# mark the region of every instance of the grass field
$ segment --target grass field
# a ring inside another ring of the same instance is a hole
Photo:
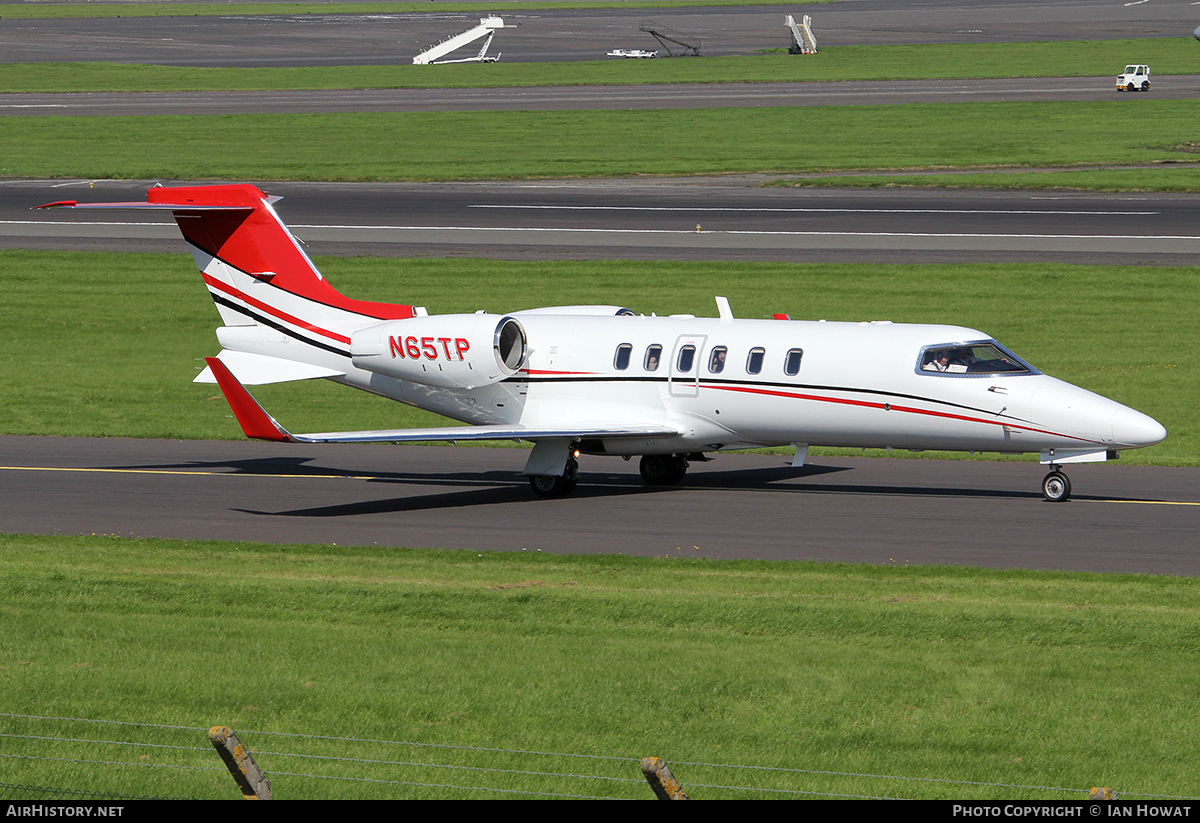
[[[0,682],[6,782],[139,794],[232,798],[237,795],[203,735],[212,724],[229,724],[254,748],[278,798],[499,797],[501,790],[650,799],[635,760],[653,754],[666,758],[695,799],[795,796],[770,790],[847,796],[1078,799],[1093,785],[1112,786],[1122,795],[1198,796],[1200,785],[1191,754],[1199,731],[1191,697],[1200,656],[1200,583],[1196,579],[934,568],[591,557],[75,537],[0,536]],[[119,720],[191,729],[129,728],[12,716]],[[919,778],[900,780],[777,771],[772,768]],[[354,740],[273,737],[264,731]],[[429,785],[488,786],[492,791],[466,791]]]
[[[688,129],[671,128],[658,111],[494,112],[106,117],[13,117],[0,119],[1,175],[38,178],[49,177],[183,179],[424,180],[821,171],[825,170],[1067,166],[1191,161],[1196,155],[1182,150],[1195,142],[1200,103],[1131,96],[1104,103],[1003,103],[744,109],[702,109],[688,112]],[[1152,180],[1162,186],[1193,180],[1162,169]]]
[[[739,83],[909,79],[1092,76],[1107,89],[1113,76],[1130,60],[1150,64],[1155,76],[1200,73],[1200,59],[1191,38],[1059,42],[828,47],[815,56],[798,57],[782,54],[704,58],[700,60],[607,60],[572,62],[471,64],[437,66],[342,66],[287,68],[184,67],[109,63],[13,63],[0,65],[0,92],[190,91],[373,88],[442,88],[667,83]]]
[[[1122,461],[1200,466],[1200,432],[1192,405],[1200,393],[1200,345],[1194,333],[1195,302],[1178,297],[1200,291],[1200,268],[1075,267],[1055,264],[912,266],[630,262],[626,261],[533,263],[467,259],[328,258],[318,262],[335,287],[354,298],[423,304],[433,313],[515,310],[545,305],[616,303],[646,313],[715,315],[714,294],[728,296],[738,317],[764,317],[781,310],[798,319],[957,323],[990,333],[1046,372],[1151,414],[1169,429],[1168,441],[1149,449],[1124,453]],[[0,251],[1,336],[8,341],[8,362],[23,366],[0,371],[0,429],[3,433],[186,438],[241,438],[216,387],[191,383],[203,356],[216,354],[216,313],[188,255],[75,253]],[[323,431],[437,425],[437,419],[423,412],[319,381],[256,387],[255,395],[293,431]]]

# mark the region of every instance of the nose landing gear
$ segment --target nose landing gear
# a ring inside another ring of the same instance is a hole
[[[542,497],[564,497],[570,495],[574,490],[578,481],[578,462],[574,457],[570,457],[567,461],[564,474],[560,476],[534,475],[529,478],[530,485],[535,494]]]
[[[1044,499],[1049,502],[1063,502],[1069,499],[1071,492],[1071,484],[1069,479],[1057,466],[1051,465],[1051,471],[1043,478],[1042,487]]]

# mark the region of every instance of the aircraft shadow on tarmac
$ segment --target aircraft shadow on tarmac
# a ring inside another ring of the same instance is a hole
[[[327,518],[451,509],[467,507],[524,504],[550,506],[641,494],[676,494],[690,491],[789,494],[824,494],[941,499],[1029,500],[1041,497],[1036,491],[1022,491],[899,485],[813,483],[804,481],[853,470],[849,467],[810,465],[798,470],[788,466],[695,472],[680,486],[645,486],[637,475],[596,472],[582,474],[578,488],[569,498],[545,499],[531,496],[524,478],[509,471],[440,472],[436,474],[396,472],[353,472],[303,465],[307,459],[226,461],[206,465],[236,468],[241,473],[287,476],[343,476],[378,483],[425,487],[457,487],[443,492],[274,511],[242,508],[232,510],[258,516]],[[1105,499],[1080,495],[1079,499]]]
[[[231,460],[205,461],[192,460],[176,463],[124,465],[120,466],[98,466],[93,468],[102,469],[106,468],[123,470],[201,472],[272,476],[338,476],[364,478],[392,476],[390,474],[346,470],[317,465],[307,465],[314,459],[309,457],[271,457]]]

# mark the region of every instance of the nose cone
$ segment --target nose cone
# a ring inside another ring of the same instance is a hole
[[[1113,418],[1113,439],[1115,444],[1128,448],[1139,448],[1154,445],[1164,440],[1167,434],[1166,429],[1159,423],[1149,416],[1121,405],[1115,412]]]
[[[1074,445],[1059,441],[1055,447],[1083,446],[1085,441],[1110,449],[1117,450],[1150,446],[1162,441],[1167,435],[1165,428],[1153,418],[1121,404],[1081,388],[1047,376],[1042,376],[1031,398],[1030,409],[1032,417],[1048,429],[1075,441]]]

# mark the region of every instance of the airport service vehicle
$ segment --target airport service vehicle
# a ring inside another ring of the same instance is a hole
[[[418,306],[360,301],[344,297],[327,282],[275,211],[272,198],[250,184],[149,189],[146,202],[81,204],[63,200],[40,208],[165,210],[173,214],[223,321],[215,331],[222,348],[195,380],[218,383],[247,437],[291,443],[516,440],[533,442],[523,473],[539,496],[563,496],[575,489],[580,454],[639,457],[641,474],[649,485],[678,484],[692,462],[724,450],[787,445],[796,447],[792,466],[802,467],[810,446],[1039,454],[1050,469],[1041,486],[1046,501],[1066,501],[1072,489],[1061,465],[1116,458],[1120,451],[1160,443],[1167,433],[1158,422],[1132,409],[1042,373],[981,331],[957,326],[735,318],[727,299],[717,296],[718,318],[642,315],[617,305],[561,306],[509,312],[431,315]],[[322,378],[438,413],[470,425],[438,428],[293,434],[262,409],[244,386]]]
[[[658,52],[649,50],[637,49],[624,49],[616,48],[606,53],[606,56],[612,58],[643,59],[658,58]]]
[[[1126,66],[1123,72],[1116,77],[1116,91],[1150,91],[1150,70],[1148,65],[1138,65],[1132,64]]]

